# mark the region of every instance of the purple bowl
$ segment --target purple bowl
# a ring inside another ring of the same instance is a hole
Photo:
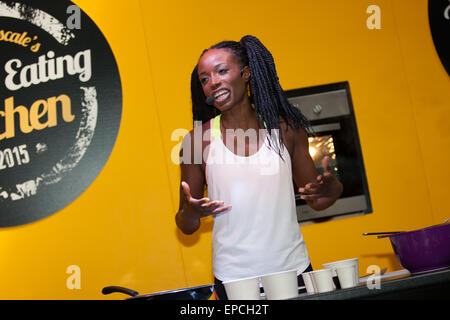
[[[400,264],[412,274],[414,274],[442,269],[450,267],[450,224],[443,224],[412,231],[393,234],[389,236],[393,249]]]

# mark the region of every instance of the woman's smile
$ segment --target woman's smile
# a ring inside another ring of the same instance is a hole
[[[213,95],[215,102],[220,103],[224,102],[226,100],[230,97],[230,91],[227,89],[220,89],[213,93]]]

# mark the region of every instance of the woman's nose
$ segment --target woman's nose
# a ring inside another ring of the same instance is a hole
[[[212,89],[213,89],[217,88],[220,84],[221,80],[219,79],[221,78],[216,75],[212,75],[211,78],[211,85]]]

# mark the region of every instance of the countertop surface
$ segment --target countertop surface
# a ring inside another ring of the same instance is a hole
[[[303,293],[291,300],[341,300],[364,299],[450,299],[450,267],[444,270],[434,271],[425,273],[412,275],[408,273],[399,276],[395,276],[396,272],[391,273],[394,277],[390,278],[389,273],[379,278],[378,285],[374,277],[368,278],[369,282],[362,282],[356,287],[344,289],[338,289],[330,292],[314,294]]]

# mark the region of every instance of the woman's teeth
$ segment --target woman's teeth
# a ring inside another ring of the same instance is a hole
[[[214,93],[214,99],[217,101],[221,101],[228,97],[229,93],[229,91],[227,90],[222,90],[218,91],[215,95]]]

